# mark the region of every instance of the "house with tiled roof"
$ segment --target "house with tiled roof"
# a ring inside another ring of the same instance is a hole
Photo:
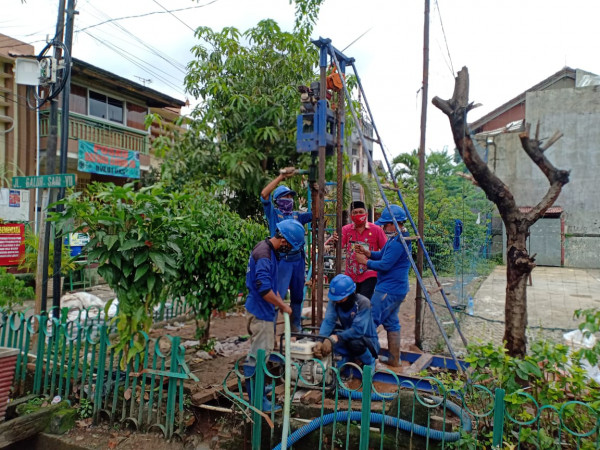
[[[470,130],[490,168],[511,190],[519,207],[524,211],[538,203],[548,190],[548,180],[522,149],[519,136],[529,122],[533,134],[539,122],[539,138],[546,141],[557,131],[563,132],[563,137],[546,151],[546,156],[556,167],[570,171],[570,182],[564,186],[560,195],[553,206],[530,230],[529,245],[530,254],[537,253],[536,262],[540,265],[591,268],[600,268],[600,198],[596,190],[600,168],[600,76],[582,70],[566,67],[469,124]],[[493,219],[494,243],[497,249],[501,246],[504,233],[500,217]]]

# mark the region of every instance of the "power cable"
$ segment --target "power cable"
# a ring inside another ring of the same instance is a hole
[[[200,8],[205,7],[217,2],[218,0],[213,0],[205,4],[182,8],[174,9],[163,11],[155,11],[142,14],[136,15],[125,16],[117,18],[112,18],[96,24],[92,25],[80,30],[81,31],[108,23],[132,18],[138,18],[156,14],[162,14],[182,11],[187,10]]]
[[[341,52],[343,52],[345,51],[350,47],[364,36],[374,28],[372,27],[371,27],[365,31],[344,48]]]
[[[158,67],[146,61],[134,54],[126,50],[110,41],[106,39],[102,39],[86,31],[85,33],[97,41],[110,48],[112,46],[116,48],[122,52],[126,54],[131,58],[137,60],[140,64],[144,64],[150,67],[154,70],[156,70],[162,73],[166,76],[171,78],[174,82],[181,82],[181,80],[174,75],[165,71]]]
[[[179,93],[185,95],[185,93],[182,89],[182,86],[178,86],[154,72],[150,69],[141,63],[149,64],[142,61],[142,63],[136,61],[134,60],[139,58],[126,51],[112,43],[108,42],[97,37],[86,31],[84,32],[101,44],[105,46],[129,61],[141,69],[152,75],[161,81],[174,89]],[[157,67],[152,66],[153,70]]]
[[[138,37],[132,33],[127,29],[120,24],[112,22],[111,25],[115,27],[124,33],[132,38],[144,47],[154,55],[158,57],[174,67],[182,73],[186,74],[185,73],[186,66],[172,58],[168,55],[164,53],[152,46],[142,39]],[[102,17],[110,18],[107,14],[90,4],[91,7],[101,15],[99,16],[94,14],[90,12],[90,14],[98,18]],[[85,31],[91,27],[84,27],[76,31]]]
[[[445,43],[448,56],[450,63],[451,73],[453,78],[455,75],[452,60],[446,36],[443,24],[441,11],[439,7],[439,4],[437,0],[435,0],[436,7],[438,11],[439,15],[440,23]]]
[[[168,13],[177,20],[193,32],[195,33],[195,30],[178,17],[171,11],[170,11],[156,0],[153,0],[154,2],[155,3],[162,8],[163,8],[164,11]]]

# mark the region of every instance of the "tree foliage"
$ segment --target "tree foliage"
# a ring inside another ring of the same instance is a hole
[[[50,219],[56,222],[59,232],[84,231],[91,236],[87,245],[88,259],[99,262],[98,272],[116,293],[119,301],[119,311],[117,325],[120,337],[115,349],[125,351],[127,361],[142,350],[144,344],[140,339],[130,340],[140,331],[148,331],[152,323],[153,309],[160,301],[165,281],[176,276],[181,248],[177,245],[179,229],[176,225],[179,219],[173,206],[178,194],[166,194],[160,185],[135,191],[133,184],[118,187],[112,183],[92,183],[85,193],[79,192],[69,195],[61,202],[65,207],[64,213],[54,213]]]
[[[477,257],[486,243],[486,235],[489,218],[488,214],[492,211],[492,203],[487,200],[484,192],[459,175],[467,172],[463,162],[456,163],[454,157],[445,150],[433,151],[426,155],[425,168],[425,242],[437,270],[441,272],[462,269],[455,264],[461,264],[462,259],[454,261],[452,244],[454,235],[455,220],[460,219],[463,225],[461,238],[467,257]],[[410,211],[415,215],[418,209],[418,154],[416,149],[411,152],[398,155],[392,160],[392,169],[397,179],[404,198]],[[397,199],[396,192],[388,191],[388,199]]]
[[[265,226],[250,220],[244,220],[222,203],[216,200],[213,193],[194,191],[181,204],[180,214],[183,220],[179,221],[182,250],[177,275],[169,283],[168,293],[174,297],[185,297],[187,305],[193,308],[197,324],[198,338],[208,339],[211,312],[215,310],[227,311],[235,304],[239,293],[245,291],[245,277],[249,252],[258,242],[268,236],[268,231]],[[205,326],[200,328],[200,320],[204,321]]]
[[[199,27],[196,32],[199,43],[192,48],[195,58],[189,65],[185,82],[187,91],[200,101],[193,112],[188,132],[173,144],[162,141],[169,148],[163,179],[194,181],[204,188],[211,188],[217,183],[223,187],[221,193],[224,200],[235,210],[246,216],[260,210],[259,195],[261,189],[279,168],[296,164],[298,160],[295,138],[295,125],[300,106],[300,99],[297,87],[315,79],[314,68],[318,59],[317,49],[309,40],[322,0],[295,1],[296,19],[294,31],[283,30],[274,20],[266,19],[244,31],[229,26],[219,31],[206,27]]]

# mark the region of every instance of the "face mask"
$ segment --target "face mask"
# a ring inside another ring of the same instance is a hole
[[[367,220],[367,214],[359,214],[355,215],[352,215],[351,218],[355,225],[360,226],[365,224]]]
[[[286,254],[290,252],[291,250],[291,246],[288,245],[290,244],[286,244],[281,246],[280,246],[278,250],[278,253],[282,254]]]
[[[339,304],[339,306],[344,312],[348,312],[349,311],[354,307],[355,303],[355,296],[351,295],[347,300],[342,303]]]
[[[386,237],[387,235],[388,240],[394,238],[398,234],[396,230],[395,229],[392,231],[385,231]]]
[[[279,209],[282,213],[287,214],[291,213],[293,208],[293,199],[289,198],[280,198],[276,200],[276,203]]]

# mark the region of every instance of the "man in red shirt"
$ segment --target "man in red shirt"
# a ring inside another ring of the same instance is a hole
[[[373,270],[369,270],[365,264],[360,264],[356,259],[355,249],[358,244],[368,248],[371,251],[378,251],[382,249],[387,242],[387,238],[382,228],[372,223],[367,221],[367,212],[364,202],[360,201],[354,201],[351,205],[351,217],[352,223],[346,225],[342,227],[342,248],[346,254],[346,262],[345,275],[349,275],[356,284],[356,292],[370,299],[372,297],[377,280],[377,272]],[[329,243],[335,243],[337,239],[337,235],[335,232]]]

